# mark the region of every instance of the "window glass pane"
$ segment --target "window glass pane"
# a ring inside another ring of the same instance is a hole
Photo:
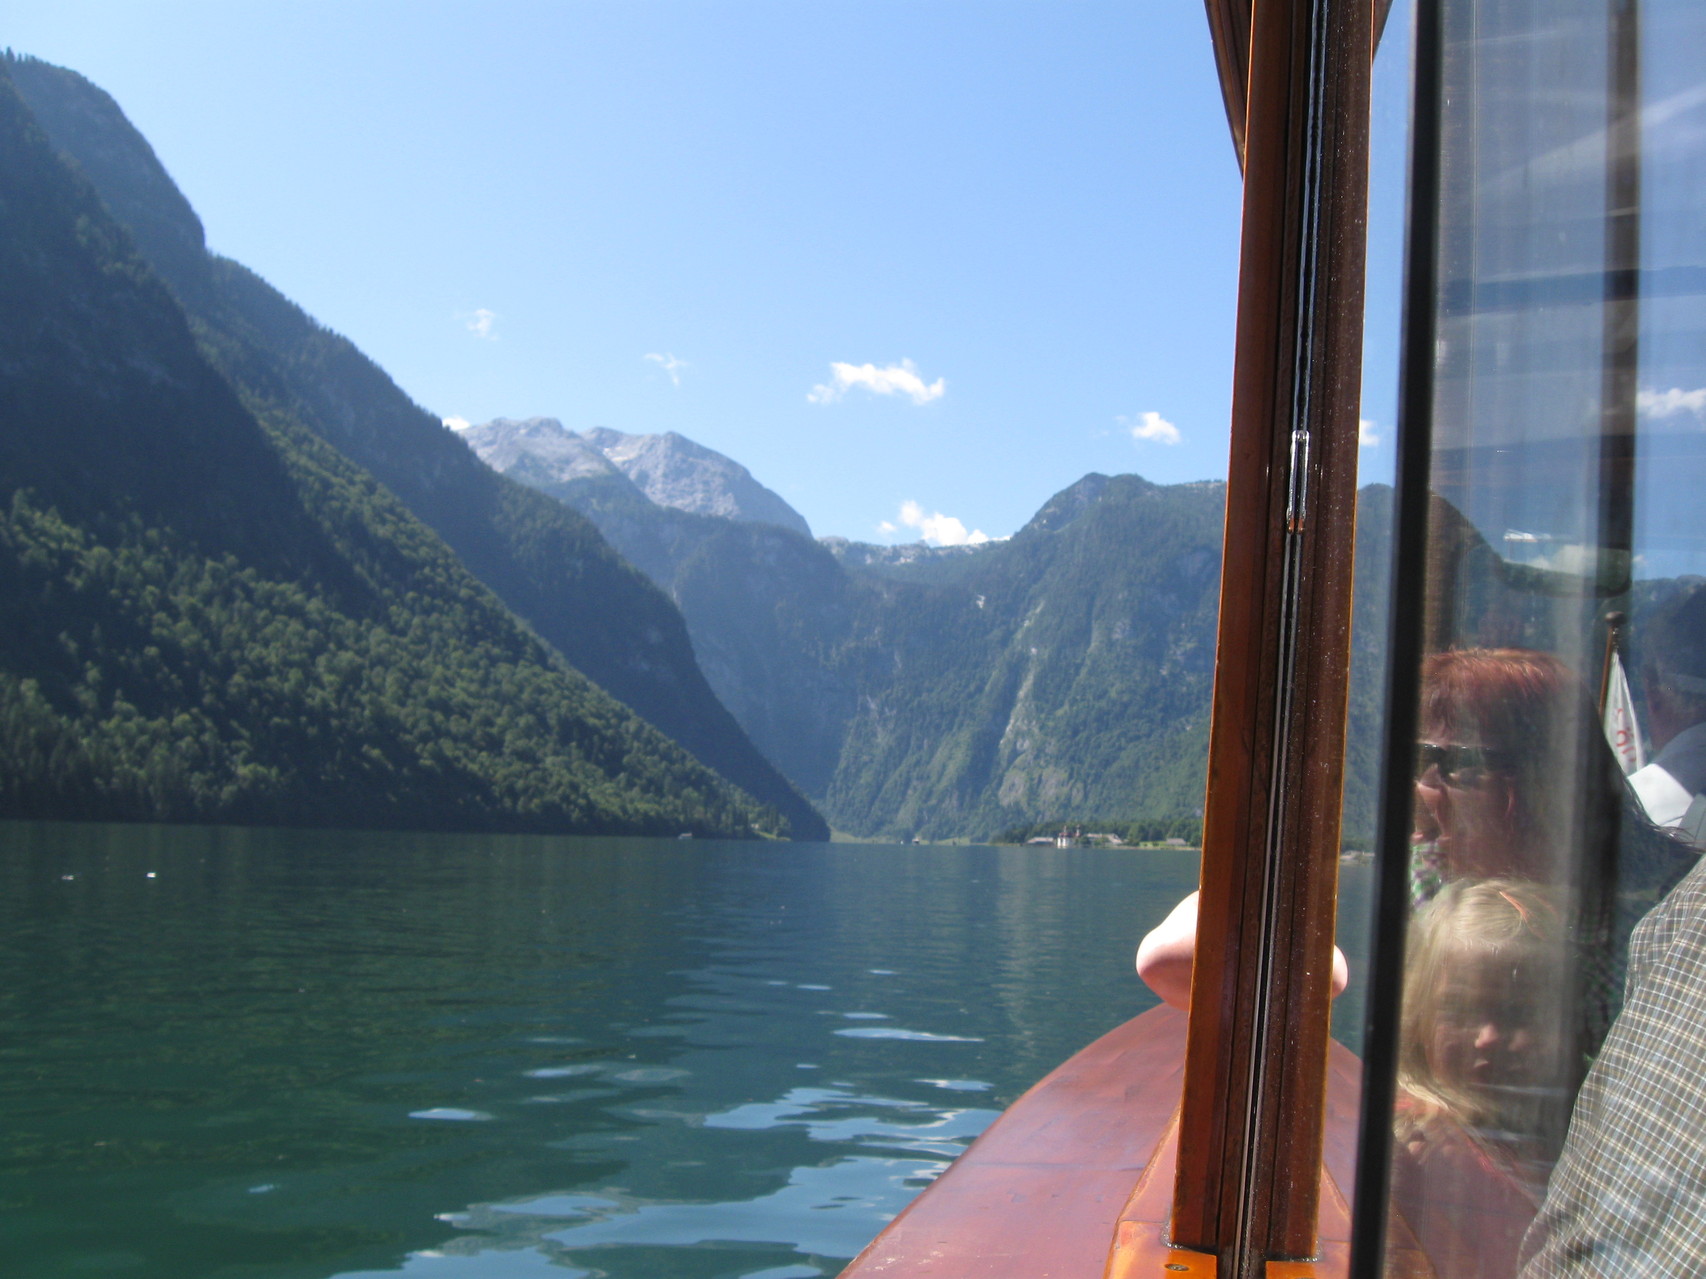
[[[1376,841],[1381,723],[1387,671],[1392,575],[1393,466],[1397,407],[1405,203],[1405,168],[1408,150],[1411,3],[1397,0],[1390,8],[1374,62],[1370,98],[1370,166],[1358,471],[1357,536],[1337,924],[1338,943],[1346,956],[1349,986],[1333,1004],[1332,1035],[1360,1054],[1368,993],[1369,947],[1374,899],[1372,851]]]
[[[1411,674],[1417,721],[1412,794],[1387,796],[1413,813],[1387,1244],[1388,1272],[1480,1276],[1698,1273],[1706,1263],[1706,1096],[1695,1079],[1706,1048],[1706,871],[1695,872],[1706,769],[1706,345],[1706,9],[1691,0],[1442,0],[1439,203],[1412,213],[1437,250],[1430,421],[1404,426],[1430,430],[1423,660]]]

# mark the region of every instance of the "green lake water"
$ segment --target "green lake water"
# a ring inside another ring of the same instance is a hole
[[[0,1274],[17,1279],[56,1276],[288,1279],[401,1273],[426,1279],[605,1276],[621,1279],[801,1279],[832,1274],[1014,1098],[1087,1041],[1153,1003],[1130,970],[1134,943],[1195,881],[1195,854],[413,835],[0,823]],[[1360,918],[1368,872],[1346,873],[1347,920]]]

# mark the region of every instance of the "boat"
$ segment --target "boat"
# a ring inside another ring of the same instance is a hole
[[[1654,827],[1606,772],[1595,707],[1574,691],[1598,678],[1606,616],[1630,614],[1633,646],[1706,575],[1697,496],[1706,490],[1706,238],[1699,215],[1706,148],[1706,24],[1697,5],[1624,0],[1522,6],[1507,0],[1418,0],[1397,10],[1411,48],[1408,193],[1399,378],[1392,577],[1369,1009],[1361,1061],[1329,1037],[1357,504],[1372,63],[1390,18],[1382,0],[1206,0],[1213,55],[1245,186],[1224,557],[1190,1009],[1154,1008],[1097,1040],[1027,1092],[842,1272],[845,1277],[1124,1279],[1128,1276],[1514,1276],[1545,1244],[1544,1209],[1574,1095],[1615,1021],[1630,926],[1688,872],[1696,851]],[[1520,666],[1538,710],[1498,737],[1518,694],[1496,690]],[[1506,928],[1490,968],[1456,950],[1493,925]],[[1687,662],[1706,691],[1706,632]],[[1629,847],[1664,849],[1639,867]]]

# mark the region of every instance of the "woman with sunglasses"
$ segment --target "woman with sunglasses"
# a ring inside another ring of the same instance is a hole
[[[1626,939],[1633,926],[1693,865],[1694,851],[1656,831],[1628,790],[1586,688],[1562,661],[1548,652],[1513,648],[1469,648],[1437,652],[1425,660],[1419,714],[1411,882],[1413,906],[1422,907],[1452,880],[1509,877],[1549,886],[1576,903],[1576,942],[1596,956],[1578,997],[1583,1013],[1582,1051],[1591,1055],[1619,1002]],[[1136,959],[1137,973],[1165,1002],[1187,1006],[1195,943],[1196,899],[1193,893],[1141,942]],[[1334,994],[1344,989],[1347,974],[1342,954],[1334,953]]]
[[[1595,740],[1597,720],[1585,689],[1561,661],[1549,653],[1523,649],[1463,649],[1433,654],[1424,662],[1416,762],[1415,831],[1412,837],[1412,905],[1425,905],[1447,881],[1462,877],[1514,876],[1553,883],[1566,878],[1572,831],[1584,832],[1590,845],[1614,834],[1622,787],[1615,763],[1603,742]],[[1593,780],[1586,789],[1577,782],[1584,774]]]
[[[1415,833],[1412,837],[1411,892],[1413,906],[1426,905],[1448,881],[1462,876],[1546,879],[1545,864],[1554,845],[1549,795],[1554,781],[1566,784],[1573,773],[1559,747],[1560,730],[1586,696],[1566,667],[1552,655],[1534,651],[1472,649],[1434,654],[1425,665],[1417,756]],[[1166,1003],[1187,1007],[1194,954],[1197,895],[1192,893],[1143,939],[1136,956],[1137,973]],[[1336,996],[1347,984],[1348,972],[1342,952],[1334,950],[1333,991]]]

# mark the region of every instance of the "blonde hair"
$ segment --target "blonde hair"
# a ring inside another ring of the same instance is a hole
[[[1565,951],[1568,931],[1555,894],[1537,882],[1510,878],[1453,881],[1412,921],[1402,998],[1398,1083],[1416,1108],[1408,1119],[1449,1118],[1472,1132],[1520,1135],[1549,1140],[1568,1067],[1567,1034],[1554,1034],[1555,1043],[1536,1043],[1531,1050],[1543,1058],[1531,1063],[1535,1087],[1486,1088],[1443,1075],[1432,1053],[1440,1027],[1454,1018],[1447,999],[1454,975],[1495,962],[1509,976],[1498,996],[1520,1012],[1522,1024],[1561,1033],[1568,998]]]

